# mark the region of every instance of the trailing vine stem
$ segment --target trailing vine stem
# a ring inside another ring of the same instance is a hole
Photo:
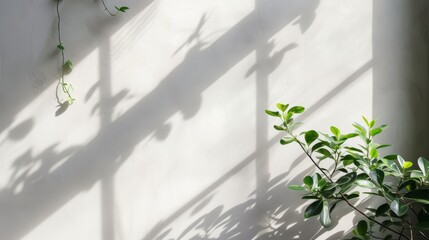
[[[111,12],[105,3],[105,2],[106,1],[102,0],[101,1],[106,11],[112,16],[117,16],[120,12],[125,13],[125,11],[129,9],[128,7],[124,6],[121,7],[115,6],[115,9],[118,11],[115,13]]]
[[[64,104],[60,101],[58,94],[58,89],[61,84],[62,91],[66,94],[67,94],[68,100],[68,104],[72,104],[74,102],[74,98],[72,96],[70,92],[72,86],[70,83],[66,83],[65,80],[65,76],[64,78],[66,67],[67,67],[71,70],[72,65],[71,61],[67,61],[67,66],[65,60],[64,47],[61,40],[61,17],[59,11],[59,4],[60,0],[57,0],[56,5],[56,9],[58,21],[57,22],[58,39],[58,43],[57,47],[61,52],[61,69],[60,76],[56,89],[56,99],[59,105],[60,105]]]
[[[61,0],[56,0],[56,7],[57,19],[58,43],[57,47],[61,53],[61,68],[60,75],[56,89],[56,100],[60,107],[66,106],[64,104],[72,105],[75,99],[74,99],[70,92],[73,88],[71,83],[65,81],[65,75],[70,73],[72,71],[73,65],[70,60],[65,61],[65,52],[64,54],[65,49],[63,44],[61,40],[61,18],[59,10],[59,5]],[[117,16],[120,12],[125,13],[129,8],[126,6],[120,6],[122,7],[115,6],[117,12],[113,13],[108,9],[104,1],[105,0],[101,0],[104,6],[107,11],[111,16]],[[67,97],[67,102],[61,102],[58,92],[60,85],[63,92]]]
[[[398,234],[400,238],[403,237],[408,240],[410,240],[410,238],[409,238],[403,234],[403,230],[400,232],[387,226],[380,222],[367,216],[366,214],[356,207],[345,197],[343,193],[338,193],[340,194],[342,198],[349,206],[362,215],[367,219],[370,221],[375,223],[384,228],[389,230],[394,233]],[[332,183],[334,183],[334,182],[331,177],[328,176],[316,162],[311,155],[305,148],[301,142],[287,129],[287,133],[292,137],[293,137],[307,156],[321,173]]]

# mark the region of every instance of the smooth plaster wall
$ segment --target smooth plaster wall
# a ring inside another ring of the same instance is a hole
[[[334,125],[351,132],[350,124],[363,116],[381,115],[381,121],[389,121],[393,127],[400,121],[422,124],[422,114],[407,114],[395,122],[398,113],[391,103],[395,99],[395,105],[411,103],[427,114],[427,45],[416,24],[427,24],[414,19],[411,6],[400,1],[337,0],[333,1],[299,0],[239,1],[217,0],[186,1],[129,0],[125,4],[130,7],[129,13],[113,18],[105,14],[99,1],[65,1],[61,3],[62,36],[68,58],[73,59],[75,69],[66,79],[74,85],[76,102],[63,112],[59,111],[54,97],[60,59],[57,45],[55,2],[48,0],[31,1],[4,1],[0,3],[0,160],[0,239],[103,239],[147,240],[188,239],[338,239],[347,234],[360,217],[337,208],[332,217],[338,224],[328,231],[321,229],[317,219],[303,220],[302,214],[307,204],[302,202],[298,194],[287,189],[288,184],[299,184],[303,176],[312,172],[312,167],[296,146],[281,147],[278,143],[280,136],[271,127],[275,122],[264,115],[264,109],[273,108],[278,101],[307,106],[307,112],[299,119],[306,122],[301,129],[315,128],[325,130]],[[422,98],[416,98],[413,91],[400,91],[409,79],[418,83]],[[415,42],[426,51],[415,50],[409,55],[410,62],[401,60]],[[410,134],[397,129],[394,136],[406,136],[407,141],[421,142]],[[400,151],[409,151],[403,139],[395,138],[393,143],[399,145]],[[395,89],[388,95],[382,85]],[[382,20],[389,28],[377,24]],[[396,99],[394,92],[404,94]],[[397,76],[392,83],[389,76]],[[117,2],[106,0],[112,6]],[[386,67],[392,62],[397,65]]]

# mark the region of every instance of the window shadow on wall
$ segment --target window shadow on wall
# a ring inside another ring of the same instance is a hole
[[[65,150],[57,150],[56,143],[37,155],[31,154],[31,148],[16,161],[15,169],[18,175],[12,177],[7,187],[0,191],[0,230],[3,239],[20,239],[63,206],[78,194],[91,188],[99,181],[104,181],[102,207],[105,220],[103,232],[105,239],[110,239],[112,234],[108,228],[114,223],[113,206],[114,192],[111,179],[117,170],[130,155],[137,143],[162,128],[167,119],[180,111],[186,120],[198,114],[202,99],[201,94],[220,77],[281,29],[299,17],[304,28],[309,25],[306,17],[313,18],[317,1],[287,1],[273,0],[264,2],[260,7],[266,7],[265,10],[276,9],[266,20],[263,27],[256,27],[261,23],[257,12],[252,12],[208,47],[203,49],[198,44],[190,48],[183,61],[164,78],[155,89],[140,100],[118,119],[111,121],[111,111],[115,104],[111,102],[109,76],[102,76],[99,86],[102,98],[100,108],[101,128],[98,134],[84,146],[71,147]],[[8,112],[13,116],[30,100],[25,95],[22,99],[16,100],[17,106]],[[77,62],[85,56],[97,44],[93,42],[78,53]],[[78,24],[91,19],[91,11],[87,11],[85,17],[77,18]],[[100,69],[102,73],[108,73],[111,68],[103,60]],[[100,46],[101,54],[109,54],[109,44]],[[136,9],[144,9],[149,2],[135,4]],[[110,26],[108,21],[100,23],[99,30]],[[121,26],[117,25],[111,28],[111,32],[105,33],[107,37]],[[86,4],[78,3],[71,3],[78,9]],[[29,166],[39,165],[36,171],[32,171]],[[7,117],[4,122],[10,123],[13,117]],[[13,96],[7,101],[16,101]],[[56,78],[50,77],[47,82]],[[55,76],[53,67],[51,73]]]
[[[258,168],[257,158],[261,156],[261,152],[265,154],[273,145],[278,143],[282,135],[280,135],[261,143],[258,149],[213,183],[164,220],[158,222],[141,240],[192,239],[215,239],[224,240],[231,239],[244,240],[259,236],[258,239],[289,239],[296,235],[301,239],[309,239],[313,236],[316,237],[324,232],[317,221],[313,219],[305,223],[302,214],[295,211],[303,204],[298,193],[287,190],[287,184],[301,184],[303,176],[311,173],[314,168],[311,167],[302,171],[297,177],[289,180],[284,179],[294,169],[277,176],[268,176],[267,180],[257,185],[255,191],[245,202],[232,208],[226,210],[220,205],[208,212],[203,213],[178,236],[174,236],[170,233],[174,227],[175,220],[196,208],[211,198],[213,192],[233,176],[241,171],[250,164],[255,162]],[[371,69],[373,61],[368,61],[338,85],[316,101],[314,105],[308,107],[305,113],[298,117],[296,121],[303,121],[309,118],[325,105],[334,100],[336,96],[348,87],[360,79],[362,75]],[[335,224],[344,214],[340,207],[334,212],[333,219]],[[329,239],[334,240],[339,239],[346,234],[341,231],[333,234]],[[290,164],[294,166],[305,159],[303,154]],[[218,237],[219,231],[223,233],[222,237]],[[264,130],[268,125],[261,125]],[[301,223],[289,228],[294,223]],[[260,116],[265,117],[263,110]],[[256,175],[260,174],[257,169]]]

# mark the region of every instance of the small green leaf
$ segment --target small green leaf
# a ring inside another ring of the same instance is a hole
[[[295,141],[295,138],[291,137],[285,137],[281,139],[280,138],[280,143],[281,145],[285,145],[291,143]]]
[[[403,196],[406,198],[408,198],[420,203],[427,204],[429,204],[429,189],[419,189],[408,193]]]
[[[378,157],[379,155],[379,154],[376,148],[372,148],[370,151],[370,157],[373,159]]]
[[[364,137],[366,136],[366,131],[365,127],[364,127],[361,125],[357,123],[355,123],[351,125],[356,128],[359,134]]]
[[[311,188],[313,185],[313,178],[310,176],[305,176],[303,179],[303,183],[309,187]]]
[[[308,145],[309,145],[317,139],[319,135],[316,131],[312,130],[305,132],[305,140]]]
[[[305,187],[297,185],[289,185],[288,188],[292,190],[305,190]]]
[[[278,103],[276,105],[279,110],[283,112],[285,112],[287,109],[289,105],[290,104],[286,104]]]
[[[340,134],[340,130],[336,127],[335,126],[331,126],[330,129],[333,134],[338,138],[339,138]]]
[[[366,221],[364,220],[362,220],[358,222],[357,227],[357,233],[361,236],[365,236],[367,232],[368,228],[368,225]]]
[[[62,44],[61,42],[58,46],[57,44],[57,48],[61,50],[64,50],[65,49],[63,45]]]
[[[382,128],[374,128],[376,129],[372,129],[370,132],[370,135],[374,137],[375,136],[381,133],[382,132]]]
[[[328,158],[334,159],[334,158],[330,152],[326,149],[325,148],[321,148],[316,151],[317,152]]]
[[[402,216],[407,213],[407,212],[409,208],[403,201],[397,198],[391,203],[390,208],[396,215],[401,216]]]
[[[318,200],[314,202],[307,207],[304,213],[304,217],[307,218],[308,218],[319,215],[321,213],[323,206],[323,204],[321,200]]]
[[[314,145],[312,148],[312,152],[313,152],[318,149],[326,145],[327,143],[323,141],[322,141],[320,142],[319,142],[315,144]]]
[[[396,160],[398,155],[388,155],[386,156],[382,157],[387,160]]]
[[[117,11],[125,13],[127,9],[128,11],[129,7],[125,6],[120,7],[116,6],[115,6],[116,10],[119,10]]]
[[[372,120],[369,124],[369,128],[371,128],[375,125],[376,121],[377,120]]]
[[[418,160],[418,165],[422,172],[425,177],[428,177],[429,171],[429,161],[424,158],[420,157]]]
[[[350,133],[345,135],[344,135],[340,137],[342,140],[347,140],[345,139],[353,138],[357,136],[359,136],[359,134],[355,133]]]
[[[343,188],[344,188],[343,185],[349,185],[353,183],[356,180],[357,176],[356,172],[351,172],[347,174],[346,174],[338,179],[336,182],[339,185]]]
[[[277,117],[281,117],[281,114],[277,111],[275,111],[265,110],[266,114],[267,114],[271,116]]]
[[[413,163],[409,161],[405,161],[403,167],[405,169],[406,169],[410,168],[413,164]]]
[[[390,208],[389,204],[386,203],[381,205],[377,208],[375,216],[378,217],[384,215]]]
[[[329,228],[332,222],[331,219],[329,208],[329,203],[327,201],[323,201],[323,209],[320,215],[320,221],[321,225],[325,228]]]
[[[282,127],[277,125],[272,126],[275,127],[273,128],[279,131],[283,131],[286,130]]]
[[[289,109],[288,113],[301,113],[305,111],[305,108],[301,106],[296,106],[292,107],[291,109]]]
[[[370,171],[369,177],[370,175],[370,177],[373,182],[377,182],[378,184],[382,185],[384,180],[385,175],[383,171],[378,169],[373,169],[375,170]]]
[[[365,116],[362,116],[362,118],[367,126],[371,125],[369,123],[369,122]]]
[[[70,61],[72,60],[67,60],[69,61],[66,61],[62,67],[62,68],[64,75],[66,75],[72,72],[73,66],[72,62]]]

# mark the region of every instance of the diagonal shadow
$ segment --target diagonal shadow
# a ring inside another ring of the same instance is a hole
[[[182,63],[167,75],[153,91],[144,97],[125,113],[115,121],[106,123],[97,136],[84,147],[74,152],[62,165],[33,181],[27,182],[21,192],[15,194],[11,189],[5,189],[0,192],[0,230],[3,239],[19,239],[36,226],[60,208],[77,194],[90,188],[105,175],[113,174],[132,152],[137,143],[161,127],[166,120],[180,111],[186,119],[196,115],[201,103],[201,93],[242,59],[251,53],[261,42],[265,42],[283,27],[298,17],[305,20],[308,15],[312,19],[319,1],[290,0],[292,1],[274,0],[263,2],[258,11],[269,11],[276,9],[262,23],[258,12],[252,12],[213,43],[203,50],[199,44],[190,49]],[[15,211],[25,209],[25,216]]]
[[[259,146],[259,148],[222,176],[217,180],[211,184],[189,201],[177,210],[167,218],[157,223],[141,240],[150,240],[156,237],[179,217],[202,200],[234,175],[256,160],[259,151],[261,152],[265,152],[280,140],[284,135],[279,134],[268,141]],[[370,69],[372,61],[370,60],[352,74],[337,86],[330,91],[325,95],[319,99],[316,103],[309,107],[307,109],[304,113],[297,118],[297,121],[303,121],[308,118],[324,105],[331,101],[334,97],[353,83],[358,80],[360,76]]]

